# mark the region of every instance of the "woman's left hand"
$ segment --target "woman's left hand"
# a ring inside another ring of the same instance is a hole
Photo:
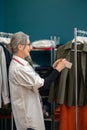
[[[57,65],[62,59],[62,58],[57,60],[53,63],[52,67],[55,69]]]

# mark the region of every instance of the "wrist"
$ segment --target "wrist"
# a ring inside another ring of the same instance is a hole
[[[61,72],[61,68],[59,67],[60,68],[54,68],[59,72]]]

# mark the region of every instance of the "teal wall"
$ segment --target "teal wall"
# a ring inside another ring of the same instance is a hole
[[[60,40],[62,44],[63,44],[72,39],[73,37],[73,33],[74,27],[76,27],[83,30],[87,30],[87,0],[2,0],[0,1],[4,1],[4,6],[1,6],[1,3],[0,6],[2,11],[0,11],[0,14],[3,13],[3,16],[0,15],[1,17],[2,20],[0,22],[0,30],[2,31],[11,32],[13,33],[21,30],[30,35],[31,42],[32,41],[42,39],[49,39],[51,35],[53,35],[60,36]]]
[[[0,0],[0,31],[4,31],[5,27],[5,1],[4,0]]]

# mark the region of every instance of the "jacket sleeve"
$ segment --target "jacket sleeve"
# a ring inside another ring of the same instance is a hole
[[[45,78],[44,83],[44,88],[49,88],[52,82],[58,77],[59,73],[56,69],[52,69],[54,70]]]

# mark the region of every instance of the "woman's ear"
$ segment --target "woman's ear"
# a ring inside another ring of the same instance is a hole
[[[18,46],[19,51],[20,50],[22,49],[22,45],[20,43]]]

